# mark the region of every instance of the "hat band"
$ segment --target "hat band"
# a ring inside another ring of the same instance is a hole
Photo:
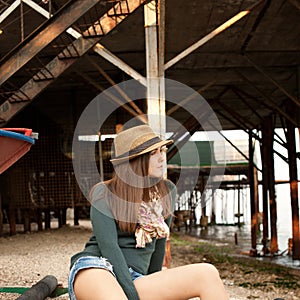
[[[147,140],[147,141],[128,151],[114,158],[115,159],[117,159],[127,157],[138,154],[139,153],[143,151],[149,147],[153,145],[162,141],[159,137],[155,136],[157,137],[151,138],[153,139]]]

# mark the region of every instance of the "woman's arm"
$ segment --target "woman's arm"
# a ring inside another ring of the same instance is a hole
[[[136,300],[140,299],[133,283],[129,272],[128,267],[122,252],[118,244],[118,238],[117,227],[115,221],[112,216],[106,204],[104,197],[99,198],[99,195],[103,194],[103,191],[99,190],[106,188],[103,186],[98,186],[93,192],[92,199],[97,199],[97,200],[92,201],[91,213],[91,217],[93,228],[93,232],[95,236],[102,256],[107,259],[113,265],[113,269],[119,282],[123,289],[129,299]]]

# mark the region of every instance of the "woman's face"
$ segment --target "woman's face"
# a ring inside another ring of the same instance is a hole
[[[149,176],[153,177],[160,178],[163,176],[164,166],[165,154],[167,150],[167,149],[164,145],[163,147],[156,149],[150,152],[149,167],[148,172]]]

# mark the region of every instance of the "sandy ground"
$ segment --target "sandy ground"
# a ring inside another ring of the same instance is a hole
[[[67,287],[67,282],[70,256],[82,248],[90,235],[91,229],[88,221],[81,221],[79,226],[73,226],[69,225],[59,229],[53,229],[41,232],[21,233],[14,236],[5,236],[0,238],[0,287],[30,287],[45,276],[50,274],[55,276],[63,287]],[[281,298],[286,300],[293,299],[300,299],[300,289],[290,288],[279,288],[270,284],[275,281],[269,279],[278,275],[266,273],[241,266],[235,263],[228,263],[228,261],[217,265],[231,300],[250,299],[272,299]],[[190,243],[173,243],[171,238],[172,267],[188,263],[192,263],[202,261],[209,261],[209,257],[195,252],[195,246],[198,242],[197,239],[180,235],[179,239],[188,240]],[[16,299],[18,295],[14,294],[0,293],[0,299]],[[255,284],[250,284],[254,280],[263,281],[266,283],[255,288]],[[66,294],[54,299],[69,299]],[[299,281],[295,285],[300,288],[300,276],[295,279]],[[292,270],[298,276],[297,270]]]

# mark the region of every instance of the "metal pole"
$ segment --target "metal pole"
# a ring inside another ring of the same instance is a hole
[[[300,239],[299,216],[298,190],[297,167],[296,149],[295,134],[295,127],[287,120],[287,137],[288,151],[289,165],[290,187],[291,202],[292,216],[292,224],[293,246],[293,259],[300,259]],[[293,113],[295,110],[294,104],[293,106],[291,102],[287,106],[290,113]]]
[[[164,66],[165,70],[169,68],[185,57],[210,40],[220,33],[222,32],[250,13],[253,9],[260,5],[265,0],[261,0],[248,9],[242,11],[238,13],[230,19],[215,29],[207,35],[189,47],[185,50],[169,61]]]
[[[262,164],[262,190],[263,212],[263,236],[262,240],[263,248],[263,253],[265,254],[269,253],[269,249],[267,245],[267,243],[269,235],[269,224],[268,199],[268,172],[267,157],[269,153],[269,149],[267,148],[267,144],[266,131],[264,126],[263,125],[262,132],[261,154]]]
[[[258,201],[257,196],[255,192],[255,185],[254,164],[254,156],[253,139],[252,130],[249,130],[249,172],[250,192],[250,196],[251,218],[251,246],[250,255],[253,256],[257,256],[257,240],[258,220]]]
[[[274,165],[273,140],[274,132],[272,120],[272,117],[267,117],[265,125],[267,133],[267,143],[266,148],[270,149],[269,154],[267,157],[268,171],[268,183],[269,197],[270,217],[271,233],[270,252],[273,254],[278,252],[278,248],[277,227],[277,207],[275,189],[275,182]]]

